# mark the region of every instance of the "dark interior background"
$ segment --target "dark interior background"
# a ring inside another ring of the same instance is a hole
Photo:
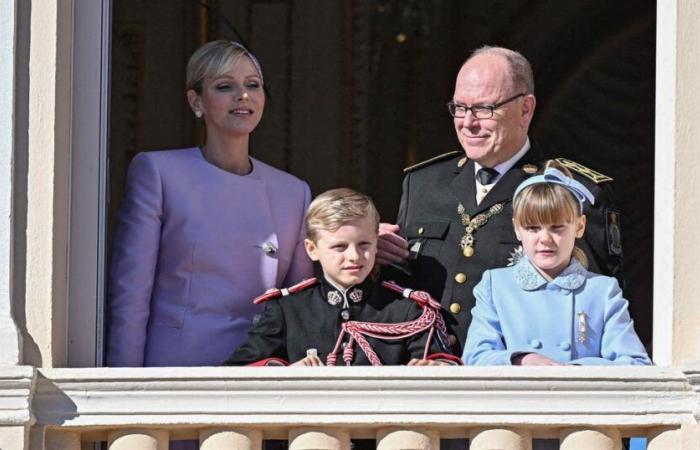
[[[308,180],[314,194],[339,185],[352,186],[373,196],[385,221],[394,220],[400,196],[403,167],[459,147],[444,103],[451,99],[455,74],[471,50],[485,44],[500,45],[520,50],[531,62],[535,71],[537,107],[530,138],[538,145],[613,177],[620,206],[627,285],[625,290],[640,338],[651,348],[654,151],[655,46],[656,2],[651,0],[513,0],[497,2],[442,0],[152,0],[118,0],[113,2],[110,165],[110,225],[122,195],[128,161],[139,151],[193,146],[203,142],[205,132],[196,124],[184,97],[185,65],[190,54],[204,41],[236,38],[229,21],[261,61],[271,95],[262,122],[252,138],[251,155]]]

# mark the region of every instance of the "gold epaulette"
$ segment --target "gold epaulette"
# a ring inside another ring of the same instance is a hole
[[[405,168],[403,170],[404,173],[407,173],[419,168],[424,167],[433,163],[448,159],[453,157],[459,154],[464,154],[464,150],[456,150],[454,151],[448,152],[434,157]]]
[[[565,158],[557,158],[556,161],[564,167],[589,179],[595,183],[599,184],[604,182],[613,181],[613,178],[593,170],[576,162],[570,160]]]

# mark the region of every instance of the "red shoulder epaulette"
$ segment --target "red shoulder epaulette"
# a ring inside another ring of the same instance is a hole
[[[291,294],[296,293],[315,285],[319,282],[317,278],[311,278],[305,280],[290,287],[281,289],[273,288],[268,290],[263,294],[257,297],[252,302],[257,305],[266,301],[279,298]]]

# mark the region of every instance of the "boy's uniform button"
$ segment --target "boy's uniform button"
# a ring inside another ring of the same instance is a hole
[[[570,342],[566,341],[562,341],[560,344],[560,348],[565,351],[569,351],[571,349],[571,345]]]
[[[455,275],[455,281],[460,284],[462,284],[467,280],[467,276],[463,273],[459,273]]]
[[[457,344],[457,337],[454,335],[449,335],[448,338],[448,342],[450,346],[453,346]]]
[[[458,314],[461,310],[461,305],[457,303],[452,303],[450,306],[450,311],[454,314]]]

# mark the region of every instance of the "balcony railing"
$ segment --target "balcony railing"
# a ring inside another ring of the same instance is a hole
[[[561,449],[620,449],[621,437],[647,436],[650,450],[697,448],[697,427],[699,417],[700,364],[683,368],[665,367],[412,367],[252,368],[37,369],[22,367],[0,369],[0,425],[30,429],[29,449],[79,450],[82,443],[106,441],[110,450],[167,449],[169,440],[199,440],[201,449],[259,449],[264,439],[287,439],[291,449],[349,449],[351,439],[374,439],[378,449],[438,449],[441,439],[469,439],[471,450],[503,449],[514,450],[530,449],[532,439],[559,439]]]

